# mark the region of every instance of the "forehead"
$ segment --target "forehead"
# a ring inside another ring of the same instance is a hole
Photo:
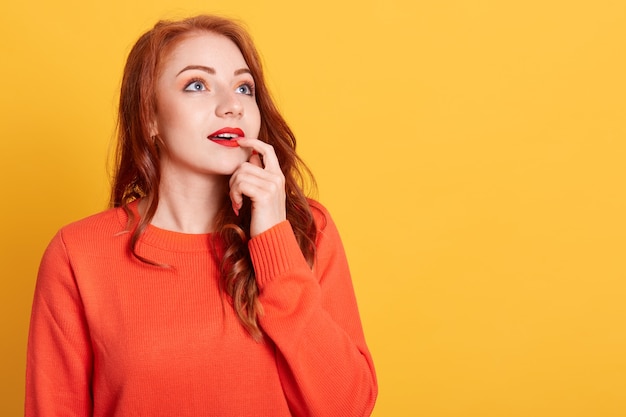
[[[227,66],[241,68],[248,68],[241,52],[235,43],[228,38],[222,35],[210,32],[195,32],[184,37],[165,52],[163,62],[163,70],[167,72],[167,67],[173,66],[200,65],[204,65],[218,69],[222,66]]]

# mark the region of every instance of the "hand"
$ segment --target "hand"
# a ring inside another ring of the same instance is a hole
[[[242,138],[237,140],[238,144],[243,148],[248,148],[254,150],[248,162],[244,162],[232,175],[229,182],[230,190],[230,197],[234,211],[237,215],[243,203],[243,195],[249,197],[251,201],[251,213],[250,236],[253,237],[267,230],[286,219],[286,206],[285,179],[280,167],[277,157],[272,146],[257,139]]]

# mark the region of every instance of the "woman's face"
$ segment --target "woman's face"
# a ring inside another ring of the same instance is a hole
[[[261,121],[254,90],[254,80],[238,47],[230,40],[222,35],[206,32],[200,32],[187,37],[174,46],[164,60],[156,84],[156,115],[151,127],[151,134],[159,136],[165,145],[161,160],[162,175],[201,175],[229,175],[250,156],[250,151],[239,147],[233,139],[237,137],[257,138]]]

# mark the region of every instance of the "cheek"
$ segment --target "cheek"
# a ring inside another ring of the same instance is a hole
[[[258,138],[261,122],[261,118],[260,111],[257,105],[255,103],[249,111],[249,116],[250,132],[249,136],[251,137]]]
[[[167,105],[167,103],[162,102],[157,105],[157,107],[154,118],[156,127],[158,131],[159,135],[165,135],[167,131],[171,130],[172,126],[176,124],[176,118],[172,111],[171,107]]]
[[[193,114],[188,111],[190,110],[185,108],[185,102],[177,99],[176,95],[172,94],[164,88],[157,86],[162,91],[158,91],[156,95],[156,112],[155,119],[160,136],[173,129],[179,129],[190,122]],[[188,123],[184,123],[186,119]]]
[[[189,110],[185,109],[181,106],[170,105],[162,106],[157,108],[156,122],[159,134],[163,135],[167,132],[171,132],[186,129],[194,126],[198,123],[197,119],[201,119],[197,111]]]

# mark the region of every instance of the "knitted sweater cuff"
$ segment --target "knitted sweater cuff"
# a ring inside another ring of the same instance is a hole
[[[308,268],[308,265],[301,251],[289,222],[283,221],[264,232],[256,236],[249,241],[248,245],[257,280],[257,285],[261,288],[267,283],[296,268],[304,267]]]

